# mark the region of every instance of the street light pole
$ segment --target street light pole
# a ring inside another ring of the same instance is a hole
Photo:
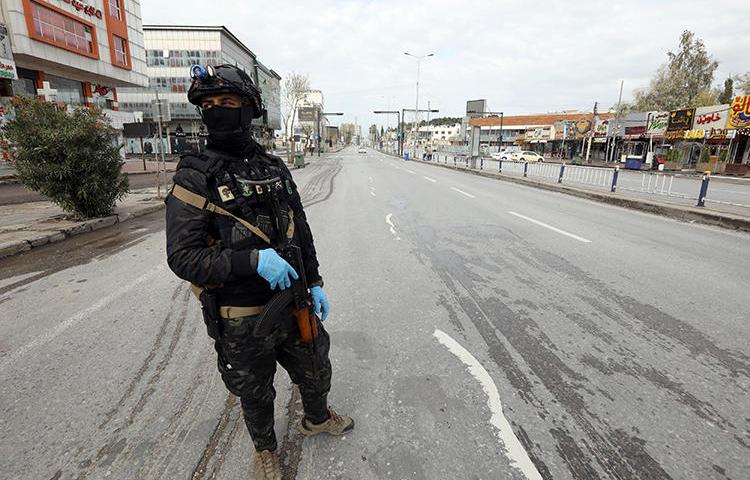
[[[437,113],[440,111],[437,109],[431,109],[427,110],[423,109],[402,109],[401,111],[401,115],[405,120],[405,112],[413,112],[415,113],[415,117],[420,112]],[[414,141],[413,143],[416,151],[416,145]],[[403,152],[403,143],[402,145],[402,154]]]
[[[400,157],[401,153],[401,147],[400,149],[401,143],[400,135],[401,127],[401,122],[402,112],[398,111],[392,111],[389,110],[385,111],[374,111],[373,114],[396,114],[398,119],[397,132],[397,147],[398,145],[397,151]]]
[[[421,60],[429,57],[434,56],[434,53],[419,56],[406,52],[404,52],[405,55],[413,57],[417,60],[416,92],[415,113],[414,121],[413,126],[413,150],[412,155],[416,155],[417,127],[419,108],[419,83]]]
[[[323,112],[317,109],[317,131],[318,129],[317,136],[317,149],[318,157],[320,157],[321,151],[321,141],[322,137],[321,130],[321,118],[327,116],[340,116],[345,115],[341,112]]]

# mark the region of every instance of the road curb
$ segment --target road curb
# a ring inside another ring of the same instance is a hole
[[[419,160],[409,160],[415,162],[468,173],[485,177],[565,194],[603,203],[660,215],[683,221],[701,223],[750,232],[750,218],[724,213],[703,210],[696,207],[685,207],[669,205],[607,193],[596,192],[558,184],[552,184],[521,177],[516,177],[480,170],[475,170],[449,165]]]
[[[43,233],[30,231],[28,239],[0,243],[0,259],[5,258],[29,251],[34,248],[51,243],[55,243],[81,234],[106,228],[164,209],[165,205],[162,200],[157,203],[129,212],[124,212],[81,222],[68,227],[50,231],[49,233]]]

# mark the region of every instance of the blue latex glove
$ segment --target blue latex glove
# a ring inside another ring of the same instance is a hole
[[[269,282],[271,289],[276,289],[277,287],[281,290],[291,287],[291,279],[296,280],[299,278],[297,273],[289,263],[281,257],[278,254],[273,248],[258,251],[258,260],[257,273],[262,277]]]
[[[310,291],[313,301],[315,312],[324,321],[327,317],[330,311],[329,302],[326,295],[323,290],[321,286],[315,286],[310,289]]]

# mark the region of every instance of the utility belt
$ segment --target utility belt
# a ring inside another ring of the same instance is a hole
[[[206,324],[208,335],[215,340],[221,336],[222,332],[222,320],[233,319],[260,315],[264,310],[265,306],[229,306],[219,305],[217,294],[213,292],[208,288],[204,288],[194,284],[191,284],[192,291],[199,300],[201,304],[204,322]]]

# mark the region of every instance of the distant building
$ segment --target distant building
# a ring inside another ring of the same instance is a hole
[[[322,144],[326,144],[329,139],[327,134],[330,121],[323,113],[325,112],[324,103],[324,96],[322,91],[317,89],[311,89],[305,93],[303,98],[300,101],[294,113],[294,130],[293,134],[308,145],[315,144],[316,135],[320,134]]]
[[[428,145],[435,147],[441,147],[451,145],[451,141],[459,136],[461,132],[461,123],[457,123],[453,125],[426,125],[418,128],[419,133],[418,140],[418,144],[423,146]]]
[[[119,109],[118,94],[122,87],[144,86],[148,84],[141,20],[141,9],[139,0],[90,0],[84,3],[61,0],[0,0],[0,16],[1,50],[0,95],[6,97],[17,95],[35,95],[46,100],[74,106],[98,106],[107,111],[114,124],[126,120],[116,113]]]
[[[261,143],[270,146],[274,138],[273,132],[280,128],[280,76],[260,62],[255,54],[224,26],[185,26],[145,25],[143,29],[146,49],[146,71],[149,81],[148,87],[122,90],[120,102],[123,109],[134,112],[143,111],[145,121],[153,121],[153,102],[157,95],[168,103],[171,120],[164,125],[168,139],[164,141],[167,153],[182,153],[188,151],[197,151],[205,147],[206,132],[196,109],[187,99],[187,92],[191,83],[189,72],[191,66],[229,64],[237,66],[247,73],[261,90],[267,114],[253,122],[253,136]]]
[[[569,156],[570,152],[579,152],[583,150],[584,142],[593,132],[597,122],[609,119],[613,114],[609,112],[597,114],[596,120],[591,112],[568,112],[539,114],[506,116],[502,118],[502,143],[501,140],[501,117],[495,116],[469,119],[469,126],[481,126],[480,141],[483,149],[489,151],[497,151],[499,146],[506,147],[514,145],[549,156]],[[591,151],[603,156],[605,147],[604,143],[594,142],[595,148]],[[604,139],[606,132],[605,126],[605,134],[600,137]]]

